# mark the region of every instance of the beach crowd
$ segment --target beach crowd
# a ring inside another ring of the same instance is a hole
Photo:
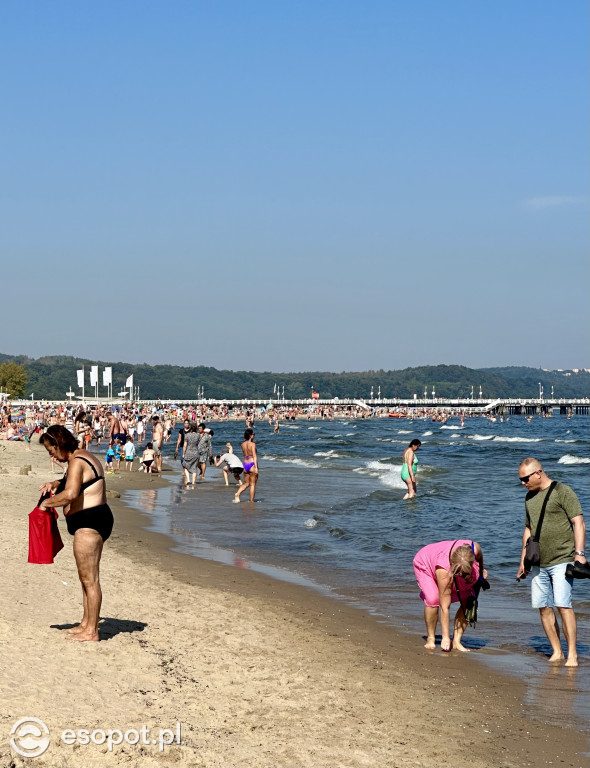
[[[238,486],[234,499],[236,503],[247,489],[253,502],[259,473],[254,424],[266,420],[273,431],[279,433],[281,420],[351,418],[415,417],[444,423],[451,416],[460,415],[461,423],[472,414],[435,411],[405,413],[384,409],[343,406],[233,408],[203,405],[185,407],[132,404],[110,406],[105,404],[35,403],[18,409],[6,404],[0,410],[0,439],[24,443],[27,451],[36,433],[49,454],[52,470],[65,471],[62,479],[41,485],[46,497],[40,503],[40,509],[64,506],[69,532],[75,536],[74,550],[83,587],[84,617],[73,631],[81,639],[98,640],[98,620],[101,598],[98,569],[102,547],[112,531],[113,517],[106,503],[105,474],[119,472],[122,461],[129,472],[138,458],[140,472],[161,473],[163,446],[170,441],[178,422],[182,422],[174,446],[174,458],[181,461],[184,488],[194,488],[197,482],[204,480],[208,464],[221,468],[226,486],[232,477]],[[521,560],[516,577],[519,581],[531,573],[532,607],[539,610],[542,625],[552,648],[551,662],[566,659],[566,665],[577,666],[576,621],[572,605],[572,590],[574,578],[590,578],[590,572],[585,553],[585,525],[579,500],[571,487],[550,480],[539,461],[532,457],[520,462],[518,478],[527,490]],[[477,599],[481,590],[489,587],[481,546],[471,539],[430,543],[417,552],[413,565],[424,607],[427,650],[436,648],[436,627],[440,620],[442,631],[441,650],[468,650],[461,641],[467,626],[477,620]],[[245,420],[242,458],[237,456],[231,443],[225,443],[223,451],[214,456],[211,422]],[[406,501],[416,497],[417,455],[422,441],[413,439],[404,452],[401,478],[407,485]],[[451,638],[449,608],[454,601],[459,603]],[[104,468],[90,447],[105,445]],[[567,659],[561,649],[559,616],[568,648]],[[532,541],[537,547],[533,558],[529,549]]]

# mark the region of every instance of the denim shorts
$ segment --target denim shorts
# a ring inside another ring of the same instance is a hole
[[[553,607],[562,608],[572,608],[571,602],[573,579],[566,578],[565,573],[568,563],[563,563],[552,566],[540,568],[536,566],[532,567],[531,599],[533,608]]]

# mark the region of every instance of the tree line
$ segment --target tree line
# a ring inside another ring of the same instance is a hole
[[[134,365],[122,362],[104,362],[64,356],[51,356],[34,359],[23,356],[0,355],[0,387],[14,396],[29,396],[33,392],[35,399],[65,399],[67,391],[71,389],[78,395],[81,391],[77,386],[76,371],[84,366],[86,378],[86,396],[93,395],[87,378],[90,365],[99,364],[99,396],[106,396],[106,388],[102,387],[102,370],[106,365],[113,368],[113,391],[115,395],[123,387],[128,376],[134,374],[134,384],[139,387],[140,399],[196,399],[201,389],[205,398],[222,399],[276,399],[278,393],[288,399],[309,399],[313,388],[323,398],[369,398],[372,391],[375,398],[380,394],[382,398],[423,398],[425,391],[430,399],[434,390],[436,396],[444,398],[467,398],[479,396],[480,388],[484,397],[537,397],[540,382],[546,398],[550,397],[553,386],[555,397],[587,397],[590,392],[590,374],[584,372],[567,376],[561,373],[525,367],[472,369],[457,365],[422,366],[400,370],[375,370],[360,372],[317,372],[283,373],[221,370],[204,366],[189,367],[166,365]]]

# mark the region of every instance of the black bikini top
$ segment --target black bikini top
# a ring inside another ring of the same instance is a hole
[[[104,476],[99,475],[93,463],[84,457],[80,456],[74,457],[74,458],[83,460],[91,467],[95,475],[95,477],[88,481],[86,481],[81,484],[80,493],[82,493],[89,487],[100,480],[105,480]],[[56,490],[56,494],[65,490],[67,479],[67,471],[59,482],[59,484]]]

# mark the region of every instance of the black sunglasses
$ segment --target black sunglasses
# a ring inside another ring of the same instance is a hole
[[[519,481],[524,484],[528,483],[531,477],[535,474],[539,472],[539,470],[533,472],[526,476],[520,477],[519,476]]]

